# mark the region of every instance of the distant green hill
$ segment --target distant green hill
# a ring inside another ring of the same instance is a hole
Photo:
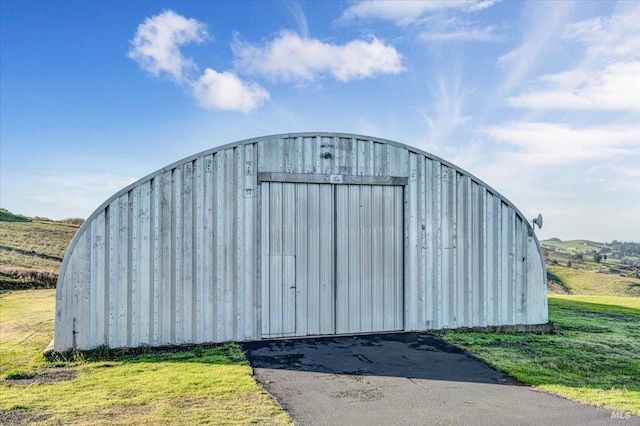
[[[31,219],[22,215],[16,215],[5,209],[1,208],[0,209],[0,222],[29,222],[32,220]]]
[[[547,240],[541,241],[547,267],[548,278],[551,283],[548,288],[553,292],[568,292],[572,294],[591,295],[624,296],[640,297],[640,244],[631,242],[619,242],[614,240],[610,243],[603,243],[586,240],[578,240],[564,241],[554,238]]]
[[[596,255],[601,256],[600,262],[624,268],[629,267],[640,268],[640,243],[632,242],[622,242],[614,240],[608,243],[597,242],[586,240],[577,240],[563,241],[557,238],[540,241],[541,246],[550,253],[550,257],[568,257],[574,260],[595,260]]]
[[[55,287],[59,269],[68,246],[80,226],[76,223],[81,223],[82,219],[73,219],[57,222],[42,218],[30,218],[12,213],[5,209],[0,209],[0,290],[27,288],[50,288]]]

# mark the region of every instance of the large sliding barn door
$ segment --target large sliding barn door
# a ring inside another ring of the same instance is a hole
[[[261,235],[262,265],[261,273],[262,291],[262,337],[280,337],[399,330],[403,329],[403,187],[390,185],[339,185],[308,183],[266,182],[262,183]]]
[[[336,186],[337,193],[336,204],[336,257],[337,263],[336,286],[337,290],[336,305],[336,333],[348,333],[403,330],[403,186],[357,185]]]

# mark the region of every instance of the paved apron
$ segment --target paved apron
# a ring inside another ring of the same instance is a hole
[[[584,405],[523,386],[459,349],[431,335],[418,333],[400,333],[347,337],[330,337],[256,342],[243,344],[256,378],[290,414],[298,425],[526,425],[640,425],[640,418]]]

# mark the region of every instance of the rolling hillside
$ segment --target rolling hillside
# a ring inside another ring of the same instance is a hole
[[[640,244],[634,243],[622,243],[615,241],[611,243],[601,243],[583,240],[562,241],[558,239],[540,241],[546,261],[549,281],[549,292],[556,293],[591,295],[624,296],[640,297],[640,257],[638,253]]]
[[[0,209],[0,290],[31,288],[52,288],[56,286],[57,275],[67,248],[82,222],[79,218],[56,222],[43,218],[29,218],[14,214],[4,209]]]
[[[556,238],[548,240],[541,241],[550,279],[550,292],[589,295],[631,296],[640,297],[640,244],[619,242],[601,243],[583,240],[562,241]],[[54,221],[44,218],[31,218],[14,214],[4,209],[0,209],[0,290],[6,290],[30,288],[52,288],[56,285],[58,271],[67,248],[82,222],[82,219],[70,219],[62,221]],[[602,256],[598,263],[594,258],[596,252]]]

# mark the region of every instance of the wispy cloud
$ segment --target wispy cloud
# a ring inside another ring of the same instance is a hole
[[[626,10],[624,15],[603,16],[579,22],[571,22],[576,3],[564,2],[546,3],[532,2],[525,6],[524,40],[518,47],[500,58],[498,64],[505,72],[504,80],[492,96],[503,105],[520,108],[521,118],[505,123],[488,125],[480,128],[480,135],[487,138],[488,154],[484,154],[477,162],[481,177],[486,176],[502,190],[521,200],[514,200],[527,211],[529,205],[551,218],[542,231],[546,235],[578,236],[590,232],[602,239],[629,238],[628,225],[639,212],[629,201],[637,199],[640,194],[637,178],[640,172],[636,165],[640,160],[640,127],[635,119],[640,111],[640,17],[636,11]],[[541,74],[549,68],[559,72]],[[607,114],[594,114],[593,111],[607,111]],[[592,231],[592,224],[600,231]]]
[[[298,1],[287,1],[283,3],[287,8],[293,17],[296,23],[296,28],[301,37],[305,38],[309,38],[308,26],[308,22],[305,14],[303,9]]]
[[[474,41],[479,42],[500,42],[504,40],[504,36],[498,34],[498,28],[494,26],[480,27],[471,27],[465,24],[463,27],[449,30],[430,32],[426,31],[419,34],[418,39],[425,41],[443,42],[454,41],[470,42]]]
[[[528,18],[528,24],[524,31],[523,41],[518,47],[500,57],[497,63],[499,67],[505,70],[506,74],[501,85],[497,91],[496,97],[501,100],[504,95],[509,93],[524,78],[544,59],[543,55],[554,51],[550,47],[553,43],[557,43],[557,39],[562,32],[573,11],[575,4],[568,2],[531,2],[526,5],[525,13]]]
[[[548,84],[550,88],[536,91],[508,98],[507,101],[511,106],[534,109],[603,110],[633,111],[640,112],[640,61],[627,62],[629,63],[617,62],[613,63],[600,70],[592,70],[588,71],[579,69],[542,77],[540,81]]]
[[[639,178],[640,180],[640,167],[633,167],[617,166],[612,168],[622,176],[626,178]],[[637,184],[636,187],[637,189]]]
[[[342,45],[337,45],[303,37],[290,31],[284,31],[263,46],[258,46],[236,39],[232,46],[235,57],[234,65],[236,70],[245,74],[266,76],[275,81],[314,81],[328,74],[340,81],[345,82],[350,80],[368,78],[383,74],[396,74],[403,71],[400,54],[393,46],[385,44],[371,35],[370,41],[354,40]]]
[[[193,19],[188,19],[170,10],[146,19],[143,23],[139,25],[131,44],[128,56],[139,64],[141,68],[157,77],[163,74],[167,74],[176,81],[181,83],[187,80],[186,72],[191,69],[198,69],[191,58],[185,58],[181,53],[179,48],[183,45],[191,43],[201,43],[209,38],[206,28],[203,24]]]
[[[419,21],[427,15],[436,12],[451,10],[467,12],[475,12],[488,8],[497,2],[494,0],[445,0],[425,1],[421,0],[411,1],[390,1],[377,0],[359,2],[346,9],[340,19],[342,20],[365,19],[372,19],[389,20],[400,26],[405,26],[413,24]]]
[[[433,83],[428,86],[433,98],[433,105],[429,106],[428,113],[425,113],[425,117],[428,128],[427,141],[426,147],[432,150],[442,150],[446,151],[448,145],[452,143],[451,135],[461,126],[468,122],[472,118],[464,114],[464,105],[468,95],[463,85],[462,74],[459,67],[453,66],[448,73],[441,72]]]
[[[580,127],[563,124],[558,124],[539,122],[520,122],[494,126],[489,126],[483,129],[484,133],[490,135],[494,140],[511,145],[515,149],[508,151],[504,154],[506,159],[531,164],[558,165],[595,160],[606,160],[640,155],[640,126],[618,126]]]
[[[577,41],[584,45],[587,49],[588,56],[592,58],[614,57],[620,59],[638,58],[640,54],[640,6],[636,10],[623,14],[591,19],[567,25],[563,34],[563,38]]]
[[[373,19],[390,21],[400,27],[411,27],[419,29],[417,40],[432,42],[495,42],[503,41],[504,37],[500,34],[500,28],[494,25],[486,26],[480,26],[471,20],[464,18],[463,15],[484,10],[497,2],[490,0],[461,0],[459,1],[367,1],[357,3],[346,9],[338,21],[369,20]]]
[[[605,110],[635,111],[640,113],[640,11],[623,16],[617,15],[606,18],[601,17],[567,25],[563,34],[563,39],[579,42],[584,49],[583,60],[576,68],[560,73],[542,76],[538,81],[539,87],[535,90],[507,99],[510,105],[523,108],[540,109]]]

